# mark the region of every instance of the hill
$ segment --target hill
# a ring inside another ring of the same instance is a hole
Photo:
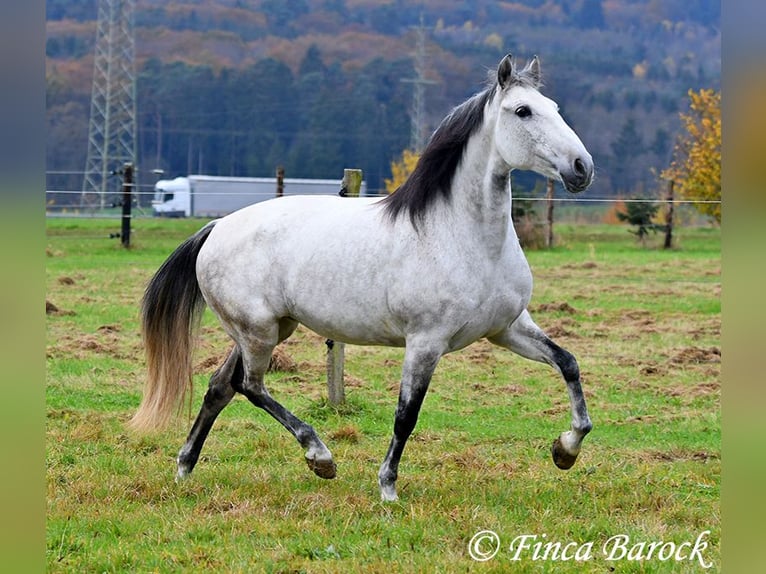
[[[665,167],[689,88],[720,87],[720,3],[701,0],[530,0],[519,2],[476,0],[464,2],[397,0],[196,0],[137,0],[135,11],[140,169],[163,168],[168,176],[196,172],[225,175],[271,175],[280,163],[291,177],[338,177],[344,167],[362,167],[370,189],[382,188],[382,178],[389,176],[389,162],[409,145],[412,85],[401,80],[415,77],[413,59],[421,17],[426,37],[426,129],[430,132],[449,109],[480,88],[486,73],[508,51],[523,59],[538,53],[542,61],[547,94],[554,99],[593,154],[599,170],[594,195],[641,192],[655,185],[651,169]],[[47,0],[47,52],[48,170],[82,170],[85,160],[97,9],[95,1]],[[49,178],[48,187],[79,189],[81,176]]]

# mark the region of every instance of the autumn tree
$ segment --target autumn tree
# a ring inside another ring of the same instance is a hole
[[[661,178],[675,182],[675,189],[678,195],[688,200],[698,200],[718,203],[698,203],[694,204],[698,211],[714,218],[719,224],[721,220],[721,94],[711,89],[697,91],[689,90],[690,112],[681,114],[681,119],[685,130],[680,136],[674,149],[673,159],[669,167],[661,173]]]
[[[397,190],[407,179],[414,170],[420,156],[413,150],[405,149],[399,159],[391,162],[391,169],[392,175],[391,179],[386,178],[384,181],[386,192],[390,194]]]

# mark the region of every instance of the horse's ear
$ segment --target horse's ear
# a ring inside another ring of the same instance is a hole
[[[515,72],[515,65],[511,54],[507,54],[501,61],[498,67],[497,74],[497,80],[500,87],[504,89],[508,86]]]
[[[524,73],[528,74],[532,80],[535,86],[540,87],[542,78],[540,66],[539,59],[536,54],[531,61],[527,65],[524,70]]]

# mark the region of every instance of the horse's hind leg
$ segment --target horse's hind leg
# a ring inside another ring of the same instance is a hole
[[[279,403],[270,395],[265,387],[263,378],[267,368],[275,344],[265,344],[259,342],[248,346],[248,352],[244,352],[244,362],[246,375],[242,381],[235,384],[235,390],[246,396],[251,403],[264,410],[284,426],[297,440],[305,450],[305,458],[309,467],[318,477],[330,479],[336,476],[336,466],[329,450],[319,438],[312,426],[302,421]],[[279,338],[283,337],[281,332]]]
[[[177,459],[177,481],[191,473],[198,460],[201,450],[211,428],[220,412],[229,404],[235,393],[235,386],[241,385],[244,375],[240,350],[235,346],[230,352],[222,366],[211,376],[208,390],[204,398],[203,404],[184,445],[179,452]]]
[[[570,430],[562,432],[552,445],[552,458],[558,468],[567,469],[572,467],[580,451],[582,441],[592,428],[581,386],[579,368],[573,355],[551,341],[533,321],[526,309],[508,329],[488,340],[509,349],[526,358],[549,364],[561,373],[566,383],[570,401],[572,419]]]

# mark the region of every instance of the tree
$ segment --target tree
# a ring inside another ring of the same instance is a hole
[[[665,229],[663,225],[652,223],[660,206],[652,202],[644,201],[633,201],[627,203],[625,212],[618,211],[616,214],[619,220],[636,227],[636,230],[628,230],[636,235],[638,240],[643,244],[650,231],[655,232]]]
[[[673,159],[670,166],[660,174],[663,179],[676,181],[676,191],[679,196],[689,200],[698,200],[717,203],[700,203],[694,204],[698,211],[714,218],[719,224],[721,220],[721,94],[711,89],[697,91],[689,90],[690,108],[689,113],[682,113],[681,118],[685,131],[681,133],[674,148]]]
[[[401,158],[391,162],[392,179],[385,179],[385,187],[388,194],[395,192],[407,179],[414,170],[420,156],[414,151],[406,149],[402,152]]]

